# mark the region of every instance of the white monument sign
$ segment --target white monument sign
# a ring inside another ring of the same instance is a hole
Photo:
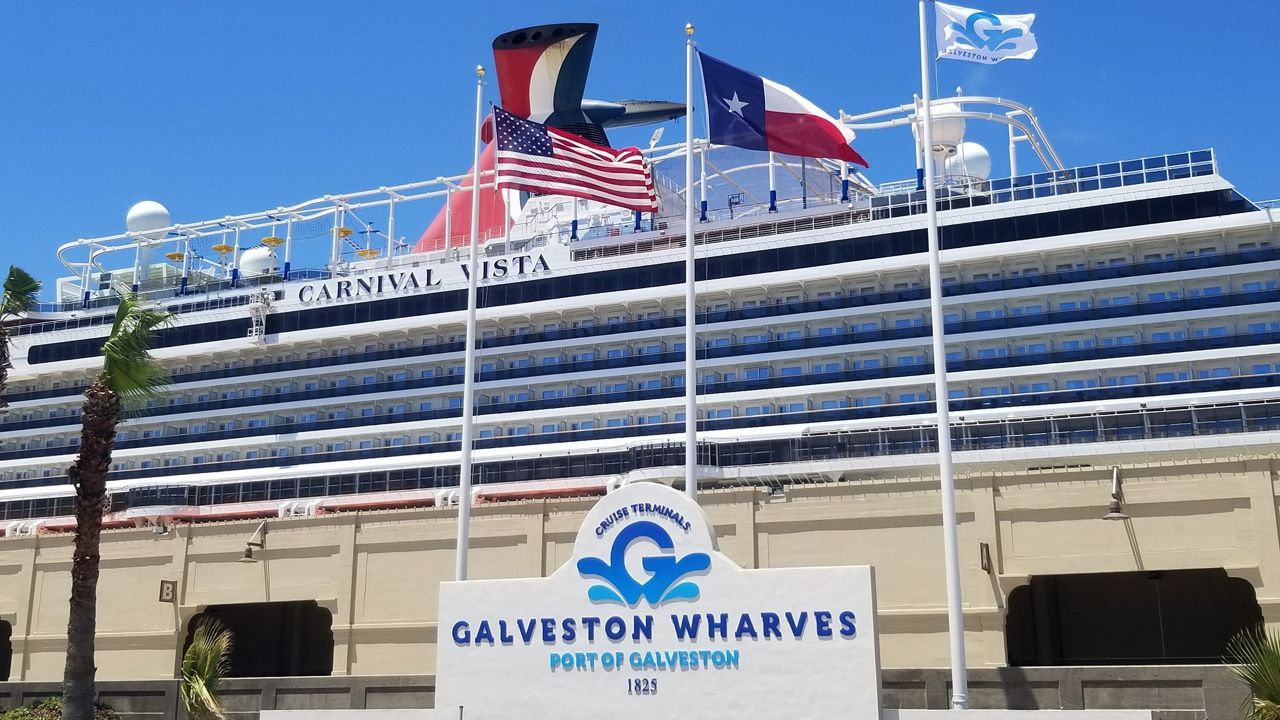
[[[879,718],[880,692],[873,572],[869,566],[744,570],[718,551],[711,525],[700,507],[682,493],[660,484],[629,484],[599,500],[580,527],[571,560],[547,578],[448,582],[441,585],[435,716],[468,720],[524,718],[696,718],[700,720],[756,718]]]

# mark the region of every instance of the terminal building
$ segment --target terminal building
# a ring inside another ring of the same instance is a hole
[[[744,567],[875,565],[887,704],[922,708],[945,696],[946,612],[932,376],[935,360],[948,368],[966,631],[974,705],[998,707],[1143,707],[1201,712],[1240,700],[1221,667],[1226,639],[1244,627],[1280,621],[1280,548],[1275,487],[1280,471],[1280,252],[1272,210],[1230,184],[1210,149],[1065,167],[1028,113],[1044,169],[993,178],[986,151],[958,137],[942,151],[941,226],[947,357],[931,358],[923,192],[914,181],[876,185],[844,167],[698,145],[699,194],[707,200],[696,228],[700,496],[727,554]],[[133,289],[176,314],[153,353],[173,377],[163,395],[121,426],[114,451],[99,593],[98,677],[105,681],[172,681],[194,621],[216,615],[236,633],[233,677],[312,678],[312,684],[244,685],[245,713],[267,706],[420,706],[431,703],[438,583],[453,578],[458,504],[472,503],[471,578],[548,575],[564,562],[581,518],[597,497],[628,482],[684,483],[684,206],[680,149],[652,149],[664,209],[650,218],[571,198],[503,196],[512,218],[489,230],[480,285],[474,493],[458,493],[466,297],[454,204],[470,193],[457,178],[352,194],[229,219],[174,225],[160,206],[137,207],[130,233],[66,244],[58,299],[11,327],[13,366],[0,425],[0,674],[0,704],[62,678],[73,521],[66,469],[77,453],[80,401],[120,294]],[[444,202],[442,242],[407,242],[393,232],[397,212],[413,200]],[[764,175],[784,176],[768,202]],[[947,99],[956,114],[976,100]]]

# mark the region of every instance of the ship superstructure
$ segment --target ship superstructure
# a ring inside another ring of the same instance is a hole
[[[415,200],[450,199],[458,179],[440,179],[202,223],[174,226],[158,215],[132,233],[65,245],[61,253],[76,275],[59,282],[60,297],[15,328],[8,412],[0,420],[0,514],[9,535],[70,523],[71,491],[64,474],[77,449],[79,394],[94,370],[116,298],[133,289],[177,314],[154,353],[173,374],[172,388],[120,428],[111,475],[112,523],[322,512],[350,507],[456,503],[465,301],[464,248],[414,252],[394,231],[398,211]],[[958,464],[1023,468],[1106,464],[1108,457],[1177,453],[1241,455],[1280,440],[1279,254],[1270,208],[1248,201],[1221,175],[1212,150],[1202,150],[990,179],[953,172],[940,199],[950,387]],[[699,451],[704,484],[779,484],[927,473],[934,460],[923,195],[912,181],[875,187],[840,168],[788,158],[772,169],[791,178],[774,214],[750,185],[762,159],[700,145],[702,188],[711,205],[698,225]],[[664,212],[640,217],[571,198],[535,198],[481,250],[476,500],[592,492],[635,480],[681,481],[683,470],[683,188],[664,180]],[[659,170],[684,153],[678,146],[652,149]],[[300,267],[299,257],[327,252],[323,267]]]

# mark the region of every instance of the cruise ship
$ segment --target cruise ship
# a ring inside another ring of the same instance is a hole
[[[60,253],[79,274],[59,281],[60,303],[45,305],[13,329],[14,365],[0,448],[0,514],[10,534],[67,523],[72,500],[65,473],[76,452],[79,405],[118,298],[132,286],[176,317],[155,344],[173,385],[120,428],[111,472],[112,520],[129,523],[145,517],[226,517],[299,506],[322,508],[457,500],[466,281],[458,247],[420,252],[370,231],[398,203],[450,192],[436,183],[417,183],[238,217],[166,228],[155,242],[126,235],[70,243]],[[957,452],[1057,465],[1099,452],[1087,443],[1167,443],[1170,438],[1207,437],[1214,447],[1252,445],[1280,419],[1277,259],[1271,212],[1245,198],[1220,173],[1211,149],[980,180],[948,177],[941,217],[953,434]],[[843,199],[827,183],[804,199],[783,195],[774,214],[764,199],[709,211],[698,229],[699,435],[707,486],[853,479],[935,461],[922,193],[896,183]],[[509,230],[482,246],[474,491],[479,498],[582,493],[637,479],[683,482],[683,231],[680,217],[639,218],[585,200],[531,199]],[[290,268],[292,225],[326,226],[338,240],[324,267]],[[154,257],[169,248],[170,258],[137,276],[112,260]]]
[[[1186,477],[1273,476],[1280,434],[1280,254],[1272,208],[1233,186],[1211,149],[1179,149],[1149,157],[1060,161],[1038,119],[1025,106],[995,98],[958,96],[935,101],[940,124],[951,122],[955,141],[921,162],[937,162],[947,357],[931,357],[924,193],[917,177],[880,183],[836,163],[740,151],[696,141],[697,379],[684,376],[684,145],[650,144],[662,209],[650,216],[571,198],[494,194],[483,170],[481,191],[501,216],[481,233],[472,497],[458,495],[467,276],[469,176],[460,174],[202,221],[174,222],[156,202],[134,206],[128,231],[64,244],[56,299],[11,325],[13,365],[0,433],[0,578],[5,550],[65,537],[75,523],[66,472],[77,451],[81,394],[100,362],[99,350],[120,296],[132,291],[175,315],[153,351],[173,383],[119,427],[110,474],[104,576],[110,594],[111,538],[162,538],[172,530],[246,535],[256,527],[339,528],[351,518],[449,518],[460,502],[501,514],[521,507],[562,508],[630,482],[684,483],[684,382],[697,381],[699,483],[711,510],[721,495],[764,507],[806,500],[806,514],[790,521],[817,558],[840,529],[888,528],[880,554],[888,668],[925,656],[945,665],[940,578],[920,593],[895,584],[892,558],[916,559],[909,530],[935,542],[937,476],[933,363],[946,362],[965,558],[976,578],[1006,578],[998,591],[969,578],[965,600],[999,621],[974,620],[970,645],[975,667],[1099,660],[1011,639],[1012,589],[1046,573],[1221,572],[1250,580],[1260,598],[1250,617],[1272,617],[1278,594],[1267,562],[1212,557],[1212,541],[1169,539],[1206,532],[1189,511],[1156,512],[1203,491],[1203,502],[1237,496]],[[1142,536],[1140,503],[1149,503],[1171,550],[1122,543],[1077,566],[1017,560],[1017,548],[1089,544],[1108,507]],[[23,587],[0,612],[13,625],[14,679],[43,679],[35,591]],[[397,640],[360,638],[338,592],[333,612],[338,658],[322,674],[392,673],[371,649]],[[990,153],[962,137],[977,115],[1008,120],[1012,168],[992,173]],[[907,105],[843,119],[855,128],[912,126],[917,106]],[[890,497],[900,505],[844,524],[839,508]],[[768,544],[746,539],[744,563],[768,564]],[[215,592],[203,601],[183,600],[183,622],[209,604],[232,602]],[[1162,498],[1158,488],[1176,476],[1196,487]],[[1168,658],[1205,663],[1207,653],[1169,651]],[[930,607],[919,626],[896,607]],[[972,499],[986,477],[989,508]],[[548,551],[538,568],[554,570],[556,553]],[[252,593],[253,603],[289,596]],[[1132,662],[1163,662],[1152,652]]]

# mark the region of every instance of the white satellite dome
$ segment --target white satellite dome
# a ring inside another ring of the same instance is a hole
[[[129,232],[138,233],[145,239],[154,241],[162,239],[165,234],[162,230],[172,225],[168,209],[160,203],[152,200],[144,200],[133,205],[126,214],[126,227]]]
[[[280,269],[277,255],[270,247],[259,246],[245,250],[240,254],[239,263],[240,274],[244,276],[254,276],[279,273]]]
[[[946,174],[957,176],[966,176],[983,180],[988,180],[992,169],[992,161],[988,150],[983,146],[974,142],[961,142],[955,155],[948,157],[945,163]]]
[[[952,103],[934,103],[932,107],[932,140],[935,146],[942,146],[950,148],[959,146],[962,142],[965,134],[966,124],[964,118],[958,116],[963,111],[959,105]]]
[[[932,141],[935,147],[942,146],[950,149],[958,146],[963,140],[966,127],[965,118],[957,116],[964,111],[960,106],[954,103],[941,103],[934,101],[932,105]],[[913,136],[919,140],[922,135],[922,122],[917,122],[912,125]]]

